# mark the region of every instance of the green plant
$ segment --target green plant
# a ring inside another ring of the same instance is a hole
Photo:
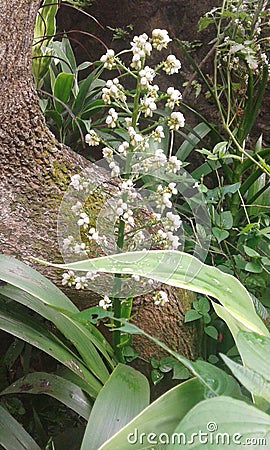
[[[205,264],[193,256],[183,252],[166,250],[150,250],[147,252],[131,252],[90,259],[67,264],[57,264],[41,262],[59,268],[73,270],[77,272],[85,272],[91,270],[100,273],[116,273],[137,275],[148,278],[174,286],[190,290],[213,297],[219,301],[222,306],[212,301],[213,306],[219,316],[223,317],[223,312],[232,318],[233,324],[235,320],[242,329],[257,332],[267,336],[268,330],[256,313],[252,298],[246,289],[236,278],[231,275],[221,271],[217,268]],[[230,322],[227,318],[226,323]]]
[[[6,331],[20,338],[24,338],[26,342],[34,340],[37,347],[54,357],[76,374],[76,378],[84,380],[86,384],[82,383],[90,396],[94,398],[109,375],[109,368],[113,369],[112,350],[99,331],[94,327],[89,328],[83,324],[76,323],[61,312],[61,310],[72,313],[78,312],[77,307],[60,291],[51,283],[33,269],[18,261],[1,255],[1,279],[9,284],[1,287],[1,328]],[[56,335],[40,321],[36,321],[29,313],[28,307],[42,317],[52,322],[63,336]],[[16,310],[13,309],[14,301],[17,301]],[[65,339],[73,343],[68,347]],[[104,362],[101,355],[105,358],[108,368]],[[89,343],[85,347],[85,338]],[[55,306],[60,311],[54,311]],[[5,318],[9,318],[9,323]]]
[[[194,150],[200,153],[205,162],[190,174],[200,183],[200,188],[205,194],[211,217],[212,229],[212,241],[207,262],[212,264],[227,272],[235,275],[263,303],[268,307],[269,271],[269,173],[270,149],[263,146],[263,135],[256,139],[252,129],[257,119],[268,81],[269,64],[267,57],[269,46],[267,35],[269,28],[267,2],[261,1],[224,1],[221,6],[216,7],[202,17],[199,23],[199,32],[210,26],[215,30],[215,37],[210,44],[211,48],[207,55],[201,63],[197,63],[192,55],[193,48],[189,43],[177,41],[194,70],[190,83],[196,77],[202,88],[201,93],[212,100],[212,109],[216,108],[218,120],[215,125],[184,101],[182,105],[202,122],[189,135],[178,151],[178,157],[182,154],[185,158]],[[213,57],[213,72],[208,76],[204,70],[204,63]],[[185,229],[193,241],[195,235],[191,229]],[[213,187],[209,188],[207,179],[210,173]]]

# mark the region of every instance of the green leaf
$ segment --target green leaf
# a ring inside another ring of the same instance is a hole
[[[52,266],[79,271],[83,271],[96,270],[100,272],[117,273],[140,275],[149,278],[174,286],[211,296],[219,300],[226,310],[239,321],[239,324],[250,329],[250,331],[255,331],[269,336],[268,330],[256,313],[252,299],[243,285],[235,278],[231,275],[221,271],[215,267],[206,265],[193,256],[180,251],[170,251],[152,250],[147,252],[134,252],[112,255],[63,265],[51,264]]]
[[[78,376],[87,381],[88,385],[88,393],[95,398],[102,386],[100,382],[91,374],[77,355],[73,352],[41,322],[39,322],[33,317],[26,313],[24,308],[17,304],[15,310],[14,303],[8,301],[0,295],[0,329],[1,329],[21,339],[42,350],[63,364],[78,375]]]
[[[146,408],[129,423],[108,441],[103,444],[99,450],[136,450],[148,448],[151,444],[147,437],[154,439],[153,434],[159,435],[161,432],[171,434],[179,422],[193,406],[200,402],[204,397],[204,393],[202,385],[195,379],[191,379],[173,388],[160,397]]]
[[[54,305],[74,313],[79,312],[78,308],[73,304],[65,294],[61,291],[50,281],[34,269],[20,261],[12,257],[6,255],[0,254],[0,279],[14,286],[15,286],[41,300],[40,303],[44,302],[49,305]],[[0,292],[6,295],[4,289],[8,287],[1,287]]]
[[[217,329],[213,326],[208,326],[204,328],[204,331],[207,335],[216,340],[218,339],[218,333]]]
[[[233,219],[231,211],[224,211],[223,213],[222,211],[220,215],[222,223],[222,227],[227,230],[231,229],[233,225]]]
[[[256,251],[252,248],[249,247],[245,245],[243,247],[245,252],[249,257],[253,257],[258,258],[256,257],[261,257],[261,255]]]
[[[97,350],[98,349],[112,368],[114,364],[111,359],[112,350],[110,346],[104,339],[101,333],[91,324],[84,324],[71,318],[69,313],[79,313],[78,308],[55,286],[48,280],[32,268],[17,260],[0,254],[0,279],[12,284],[0,288],[0,293],[26,306],[52,322],[63,334],[68,339],[75,345],[90,370],[104,383],[107,379],[109,375],[108,371],[104,363]],[[58,311],[49,307],[58,308]]]
[[[104,442],[120,430],[148,405],[150,392],[148,381],[141,373],[126,365],[119,364],[115,369],[106,383],[100,392],[94,404],[86,429],[81,448],[81,450],[98,450]]]
[[[247,367],[254,370],[264,377],[266,380],[270,382],[270,361],[268,357],[270,354],[270,337],[262,336],[256,333],[252,333],[244,331],[240,331],[237,336],[236,342],[240,355],[241,355],[245,365]]]
[[[24,429],[9,413],[9,412],[0,405],[0,443],[3,448],[7,450],[41,450],[40,448],[28,433]]]
[[[253,406],[249,405],[242,401],[223,396],[202,401],[198,404],[190,411],[186,415],[176,428],[173,433],[179,433],[179,440],[181,437],[181,448],[186,444],[190,448],[205,450],[206,448],[210,448],[210,437],[211,439],[211,448],[216,449],[220,448],[229,450],[237,448],[247,443],[249,438],[253,442],[257,437],[257,442],[255,445],[257,450],[265,450],[270,437],[270,416],[261,411]],[[175,450],[175,444],[171,443],[166,449],[171,450]],[[259,445],[259,439],[265,438],[265,442],[261,441]],[[205,434],[200,437],[198,430]],[[178,441],[176,440],[176,446]]]
[[[270,403],[270,381],[267,380],[254,369],[251,369],[238,364],[227,357],[221,353],[221,356],[225,363],[230,369],[234,375],[252,394],[262,398]]]
[[[197,311],[193,309],[191,309],[186,312],[184,320],[185,323],[200,319],[202,318],[202,315]]]
[[[216,227],[213,227],[212,230],[213,235],[214,235],[219,243],[226,239],[229,236],[229,232],[225,230],[220,229]]]
[[[216,154],[220,156],[220,155],[225,153],[227,148],[228,142],[226,141],[222,141],[215,145],[215,147],[213,149],[213,154]]]
[[[67,104],[68,101],[70,97],[71,92],[74,79],[74,74],[69,73],[65,73],[61,72],[57,77],[55,81],[54,88],[53,92],[54,98],[53,100],[56,111],[60,113],[64,110],[64,106],[56,100],[58,99],[62,101],[63,103]]]
[[[151,380],[155,386],[157,384],[164,378],[164,373],[163,373],[159,370],[157,369],[155,369],[151,371]]]
[[[75,115],[80,115],[80,114],[83,110],[84,104],[85,106],[86,99],[93,83],[94,83],[97,71],[92,71],[84,80],[80,82],[79,87],[79,91],[77,96],[73,104],[72,110]]]
[[[248,262],[245,266],[245,270],[249,272],[256,273],[260,273],[264,270],[263,269],[260,264],[254,263],[256,262],[250,261],[252,262]]]
[[[210,304],[207,298],[203,297],[201,297],[199,298],[193,302],[193,305],[195,309],[199,312],[204,315],[205,314],[209,312],[210,308]]]
[[[208,26],[214,22],[214,18],[209,16],[202,16],[199,21],[198,24],[198,31],[200,32],[207,28]]]
[[[13,394],[17,393],[18,394],[24,393],[31,394],[44,394],[55,398],[70,408],[83,418],[88,421],[92,405],[88,398],[77,385],[63,378],[53,374],[41,372],[34,372],[36,373],[31,373],[16,381],[11,385],[0,393],[0,395]]]
[[[197,125],[194,128],[187,136],[185,141],[182,144],[178,150],[176,154],[176,155],[181,161],[185,161],[191,152],[198,144],[211,130],[211,129],[208,125],[203,122],[202,122]]]

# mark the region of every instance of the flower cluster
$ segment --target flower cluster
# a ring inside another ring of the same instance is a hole
[[[85,142],[90,146],[98,146],[100,144],[101,140],[100,138],[94,130],[90,130],[88,134],[86,134],[85,138]]]
[[[125,102],[126,100],[126,96],[124,92],[124,88],[120,83],[118,78],[114,78],[113,80],[108,80],[105,87],[102,90],[102,99],[106,105],[110,105],[112,102],[112,100],[116,101]]]
[[[168,297],[165,291],[159,290],[153,297],[154,304],[158,306],[163,306],[167,303],[169,302]]]
[[[62,285],[72,287],[70,286],[75,286],[75,289],[79,290],[80,289],[84,289],[89,287],[89,283],[99,276],[100,275],[96,272],[92,271],[88,271],[85,276],[79,277],[81,276],[74,275],[76,274],[72,271],[70,270],[62,275]]]
[[[161,248],[177,250],[180,244],[177,232],[182,224],[181,217],[173,212],[173,196],[177,195],[177,186],[174,181],[178,176],[183,164],[173,153],[174,132],[185,125],[184,115],[179,111],[182,97],[180,91],[170,86],[163,93],[155,82],[160,71],[170,75],[177,74],[182,65],[175,55],[170,54],[154,68],[147,64],[147,58],[153,50],[159,51],[166,50],[171,40],[166,29],[155,29],[150,37],[145,33],[133,38],[130,49],[122,52],[132,54],[128,67],[120,59],[122,53],[116,54],[110,48],[100,60],[104,68],[110,70],[119,69],[119,75],[107,81],[100,94],[107,112],[103,122],[99,118],[99,126],[91,128],[85,137],[86,143],[91,146],[102,145],[102,154],[108,165],[112,177],[117,177],[117,192],[112,200],[106,200],[107,216],[104,220],[108,222],[108,229],[114,236],[108,235],[109,248],[113,250],[145,250],[153,244],[158,244]],[[64,240],[64,247],[75,252],[89,254],[89,243],[94,242],[97,246],[106,241],[106,236],[95,228],[95,222],[79,199],[72,207],[80,232],[84,237],[83,242],[78,243],[71,235]],[[144,175],[156,177],[155,173],[160,173],[165,181],[150,192],[149,200],[157,212],[149,215],[149,225],[140,219],[141,211],[145,207],[144,198],[140,191]],[[70,271],[63,276],[63,285],[73,286],[77,289],[85,289],[90,281],[100,274],[87,274],[83,277],[78,277]],[[72,187],[80,193],[86,186],[86,180],[78,174],[72,177]],[[168,301],[166,291],[158,291],[153,298],[155,305],[164,306]],[[113,303],[109,296],[104,295],[98,305],[107,310],[113,307]],[[125,80],[130,74],[136,81],[136,88],[131,91],[125,88]],[[135,283],[145,283],[154,289],[154,280],[143,281],[135,274],[130,280]],[[167,115],[159,112],[163,110],[168,111]],[[167,174],[170,181],[165,182]],[[165,143],[169,144],[166,152]],[[87,237],[88,243],[84,242]]]

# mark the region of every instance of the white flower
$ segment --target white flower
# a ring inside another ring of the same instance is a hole
[[[64,250],[67,250],[71,248],[73,243],[74,243],[74,237],[70,235],[71,236],[67,236],[69,237],[63,239],[63,246]]]
[[[106,124],[107,124],[109,128],[114,128],[116,127],[116,123],[118,118],[118,114],[115,110],[114,108],[110,108],[108,112],[109,114],[106,119]]]
[[[126,117],[125,120],[127,128],[131,126],[132,124],[132,118],[130,117]]]
[[[154,304],[158,306],[163,306],[167,303],[169,302],[168,297],[165,291],[160,290],[160,291],[153,296]]]
[[[127,141],[123,141],[122,144],[120,144],[118,148],[118,152],[124,156],[124,158],[127,154],[127,151],[129,147],[129,143]]]
[[[140,78],[140,82],[141,86],[143,89],[148,87],[152,82],[156,74],[154,70],[150,67],[149,66],[145,66],[144,69],[140,70],[139,74]]]
[[[132,226],[134,226],[133,210],[129,209],[123,214],[123,217],[122,215],[124,221],[128,224]]]
[[[132,189],[133,185],[133,183],[131,179],[126,179],[128,180],[124,180],[121,185],[121,190],[126,191],[130,191],[128,190]]]
[[[172,206],[172,202],[170,201],[171,195],[172,194],[168,192],[164,192],[162,197],[162,201],[165,206],[169,208],[173,207]]]
[[[152,137],[154,141],[159,142],[161,142],[161,139],[165,137],[164,130],[162,126],[157,126],[153,133],[152,132]]]
[[[175,156],[170,156],[167,164],[166,171],[166,172],[171,173],[176,173],[180,170],[183,163]]]
[[[181,127],[184,127],[185,124],[185,120],[184,115],[180,112],[173,112],[170,116],[169,120],[168,121],[169,129],[172,130],[177,130]]]
[[[98,146],[100,142],[100,138],[99,137],[94,130],[90,130],[88,134],[86,134],[85,138],[85,142],[90,146]]]
[[[77,243],[75,244],[73,249],[75,254],[82,254],[87,255],[86,250],[85,252],[86,244],[84,243],[80,243],[82,244]]]
[[[178,191],[177,190],[175,186],[176,186],[176,183],[173,182],[169,183],[168,188],[168,189],[172,194],[176,195]]]
[[[134,37],[132,42],[131,43],[131,47],[133,54],[132,62],[131,63],[131,67],[135,69],[136,70],[140,70],[142,66],[142,62],[145,57],[150,54],[152,50],[152,46],[146,33],[143,33],[142,35]]]
[[[124,212],[124,211],[128,209],[127,204],[121,199],[119,199],[117,203],[117,206],[116,213],[118,216],[122,216]]]
[[[169,241],[169,245],[167,245],[167,248],[170,249],[170,248],[176,251],[179,245],[179,240],[178,236],[173,235],[173,233],[171,232],[167,232],[167,238],[170,242]]]
[[[104,296],[104,298],[99,301],[99,306],[103,308],[105,310],[106,310],[111,307],[112,307],[112,303],[110,298],[108,296]]]
[[[154,100],[150,97],[144,96],[143,100],[142,98],[141,101],[141,110],[144,114],[145,117],[152,117],[153,115],[153,110],[154,112],[157,108],[157,106]]]
[[[150,97],[151,97],[156,100],[158,99],[158,96],[159,86],[155,84],[156,85],[150,85],[150,83],[147,87],[147,96]]]
[[[86,274],[86,278],[87,280],[91,280],[91,281],[100,276],[100,274],[99,274],[95,271],[88,271]]]
[[[136,146],[143,142],[143,136],[142,136],[138,133],[135,130],[131,125],[128,129],[128,133],[130,137],[130,141],[131,145]]]
[[[110,104],[112,99],[123,101],[127,100],[126,99],[126,95],[125,95],[123,86],[122,86],[119,81],[117,77],[112,80],[108,80],[106,84],[106,87],[102,89],[102,98],[105,104]]]
[[[84,229],[87,229],[90,222],[89,216],[85,213],[80,213],[80,218],[77,222],[77,223],[79,226],[83,226]]]
[[[107,161],[111,161],[113,156],[113,150],[107,147],[104,147],[102,151],[104,157]]]
[[[140,276],[138,275],[132,275],[131,278],[133,278],[136,282],[140,281]]]
[[[152,43],[153,47],[157,49],[159,51],[163,49],[163,48],[167,48],[168,43],[171,41],[171,40],[168,34],[168,31],[164,29],[154,29],[152,32]]]
[[[91,227],[89,230],[89,232],[87,236],[90,241],[92,240],[98,242],[99,240],[99,234],[94,227]]]
[[[118,164],[113,161],[109,164],[109,168],[113,170],[111,170],[111,175],[112,177],[116,177],[118,176],[120,172],[120,168]]]
[[[163,150],[164,149],[157,149],[155,150],[154,159],[154,161],[158,163],[157,166],[159,167],[165,164],[167,160],[166,156]]]
[[[166,215],[167,220],[168,224],[168,228],[170,229],[177,230],[182,224],[182,220],[181,220],[179,215],[178,214],[174,214],[171,212],[167,212]]]
[[[76,204],[71,207],[71,210],[77,215],[79,215],[80,211],[82,207],[82,203],[79,201],[77,201]]]
[[[100,61],[104,63],[104,67],[108,69],[108,70],[112,70],[115,62],[115,54],[114,50],[110,49],[108,49],[105,55],[103,55],[100,59]]]
[[[71,181],[70,185],[74,187],[73,188],[77,190],[77,191],[81,190],[81,176],[78,174],[71,176]]]
[[[164,65],[163,69],[168,75],[172,75],[173,74],[178,73],[181,67],[181,62],[174,56],[176,55],[169,55],[164,63]]]
[[[73,271],[69,270],[67,273],[63,273],[62,278],[62,285],[64,286],[66,285],[70,287],[73,285],[74,285],[75,275]]]
[[[179,90],[172,88],[174,87],[170,87],[167,89],[167,93],[169,97],[165,106],[171,108],[172,110],[175,106],[175,104],[177,104],[177,106],[182,98],[182,96]]]
[[[78,289],[83,289],[87,287],[88,287],[88,283],[86,278],[85,276],[79,277],[80,276],[76,277],[74,281],[75,285],[75,289],[80,290]]]

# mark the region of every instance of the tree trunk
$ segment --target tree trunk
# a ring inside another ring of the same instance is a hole
[[[14,256],[32,265],[62,289],[61,278],[59,271],[35,264],[29,256],[33,256],[56,262],[62,262],[57,239],[57,216],[63,193],[69,185],[70,177],[88,166],[88,162],[68,148],[58,143],[46,126],[39,108],[31,71],[31,49],[34,23],[39,6],[39,0],[0,0],[0,75],[1,93],[0,116],[1,199],[0,210],[0,230],[1,252]],[[136,304],[137,322],[143,328],[167,343],[170,347],[191,358],[197,356],[197,334],[194,327],[183,325],[183,316],[194,296],[186,291],[166,287],[170,300],[169,306],[162,309],[155,307],[147,295],[137,300]],[[68,287],[64,292],[81,308],[97,303],[96,295],[89,299],[89,291],[73,291]],[[140,347],[146,359],[158,352],[156,348],[146,345]],[[102,181],[102,173],[93,173],[93,181]]]

